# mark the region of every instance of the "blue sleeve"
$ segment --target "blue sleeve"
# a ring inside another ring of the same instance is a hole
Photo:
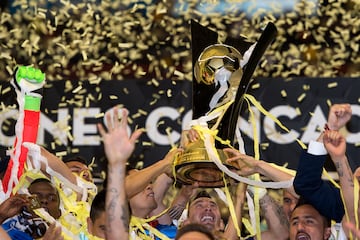
[[[33,240],[33,238],[26,233],[17,229],[14,227],[16,223],[16,222],[11,219],[2,224],[3,229],[5,230],[12,240]]]
[[[341,222],[345,212],[339,189],[332,184],[321,179],[323,167],[325,162],[327,158],[327,155],[312,155],[304,151],[301,155],[293,185],[294,185],[295,192],[308,201],[324,216],[332,219],[337,222]]]
[[[175,239],[177,231],[177,227],[176,226],[172,224],[173,225],[162,225],[160,224],[156,227],[157,229],[158,230],[165,235],[170,239]]]

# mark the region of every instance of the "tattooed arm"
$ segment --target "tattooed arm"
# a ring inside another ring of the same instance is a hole
[[[170,208],[168,212],[169,215],[172,219],[179,220],[182,214],[186,207],[189,200],[193,197],[197,190],[199,186],[200,185],[196,182],[191,185],[183,185],[177,193],[172,202]]]
[[[341,189],[344,199],[344,204],[346,208],[346,211],[349,215],[349,221],[355,222],[354,194],[354,189],[353,174],[348,162],[346,155],[346,141],[340,132],[332,130],[326,130],[323,137],[324,145],[328,152],[336,168],[339,178]]]
[[[126,199],[125,186],[126,163],[128,158],[134,150],[136,141],[141,134],[141,130],[137,130],[129,137],[127,133],[127,111],[122,111],[123,114],[119,123],[118,118],[118,112],[116,108],[114,108],[113,120],[109,112],[105,116],[109,122],[114,122],[110,124],[107,132],[102,125],[98,125],[99,132],[103,139],[105,153],[108,160],[108,178],[106,196],[106,239],[110,240],[115,239],[129,239],[129,215],[128,204]]]
[[[289,223],[283,209],[272,197],[266,194],[260,199],[260,205],[261,211],[266,221],[268,228],[267,230],[261,233],[261,239],[266,240],[277,239],[281,240],[282,239],[288,239],[289,235]]]

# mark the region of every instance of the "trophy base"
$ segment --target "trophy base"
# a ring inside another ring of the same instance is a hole
[[[212,162],[208,161],[209,162],[193,162],[180,165],[176,166],[176,180],[183,184],[190,185],[195,183],[199,183],[199,187],[208,188],[219,188],[225,186],[224,178],[225,178],[227,185],[233,180],[226,175]]]
[[[217,166],[214,162],[210,161],[207,152],[205,148],[202,147],[188,148],[184,153],[177,158],[175,167],[176,173],[176,178],[180,183],[188,185],[198,183],[200,187],[208,188],[212,188],[225,187],[225,181],[228,185],[235,181],[222,172]],[[227,157],[221,149],[217,149],[219,156],[221,161],[224,162]],[[228,168],[233,169],[233,167],[225,164]]]

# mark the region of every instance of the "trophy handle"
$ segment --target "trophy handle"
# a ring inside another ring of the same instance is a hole
[[[260,60],[267,48],[274,40],[277,34],[277,29],[275,25],[271,22],[269,22],[260,37],[250,57],[248,62],[245,67],[242,78],[239,84],[236,94],[234,102],[230,108],[225,114],[229,114],[229,117],[224,117],[222,122],[219,128],[227,128],[219,130],[219,137],[225,140],[227,139],[231,141],[231,145],[234,145],[235,140],[234,139],[235,132],[239,115],[242,108],[244,95],[247,91],[252,76]]]

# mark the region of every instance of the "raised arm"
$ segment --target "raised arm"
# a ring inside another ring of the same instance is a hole
[[[303,152],[299,161],[296,175],[294,181],[294,187],[297,193],[312,203],[316,209],[318,209],[321,214],[338,222],[340,222],[344,214],[344,208],[339,189],[321,179],[324,164],[327,157],[327,153],[323,143],[324,132],[322,132],[316,141],[310,141],[307,151]],[[335,104],[330,109],[328,119],[327,128],[334,130],[338,130],[343,127],[351,119],[351,108],[349,104]]]
[[[354,187],[353,176],[351,168],[350,168],[346,154],[346,141],[342,134],[337,131],[333,130],[326,130],[323,137],[324,145],[328,152],[336,168],[339,178],[341,189],[342,194],[344,198],[345,204],[346,209],[349,217],[348,221],[356,222],[355,221],[354,194]]]
[[[126,184],[125,186],[128,199],[140,192],[151,182],[157,177],[164,173],[171,175],[171,168],[174,158],[177,153],[181,151],[181,149],[171,149],[168,153],[163,159],[143,169],[131,174],[126,177]]]
[[[41,151],[41,155],[47,159],[49,167],[60,174],[67,179],[72,183],[76,185],[77,183],[76,177],[62,160],[50,152],[46,149],[44,147],[40,146]],[[41,169],[44,174],[49,175],[46,171],[46,165],[43,163],[41,163]]]
[[[242,225],[243,210],[245,203],[245,201],[247,186],[245,183],[240,182],[237,187],[236,190],[234,204],[236,216],[237,222],[238,220],[238,227],[241,231]],[[226,227],[224,233],[224,238],[230,240],[234,240],[239,239],[239,236],[237,236],[237,233],[233,219],[230,216]]]
[[[237,168],[237,173],[242,176],[246,177],[256,173],[258,173],[268,178],[273,181],[285,181],[289,180],[294,177],[290,174],[276,167],[265,161],[261,160],[257,160],[250,156],[243,154],[236,150],[231,148],[227,148],[223,150],[230,156],[227,160],[227,162]],[[286,189],[291,193],[296,196],[297,196],[292,186],[291,188]]]
[[[261,239],[265,240],[269,240],[276,239],[283,240],[288,239],[289,235],[289,223],[287,217],[284,212],[282,207],[270,196],[266,193],[260,200],[260,208],[263,215],[266,221],[268,228],[267,230],[261,233]]]
[[[125,190],[126,162],[133,151],[135,147],[135,142],[141,134],[141,130],[137,130],[129,137],[127,133],[127,110],[124,111],[120,122],[118,120],[118,113],[117,108],[114,108],[113,120],[110,114],[105,114],[108,122],[113,121],[113,124],[110,124],[107,132],[102,125],[98,125],[99,132],[102,137],[106,156],[108,160],[108,180],[106,188],[106,219],[107,223],[106,234],[108,240],[117,239],[128,239],[129,227],[129,213]]]

